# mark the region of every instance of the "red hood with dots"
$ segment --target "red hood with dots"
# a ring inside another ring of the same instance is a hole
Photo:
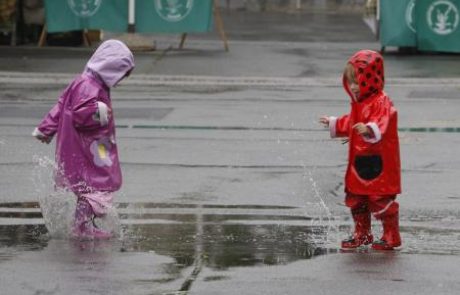
[[[361,50],[354,54],[348,61],[354,68],[357,81],[359,84],[360,93],[358,101],[362,101],[382,91],[384,87],[384,69],[382,56],[377,52],[370,50]],[[353,100],[353,96],[348,86],[345,76],[343,78],[343,85],[346,91]]]

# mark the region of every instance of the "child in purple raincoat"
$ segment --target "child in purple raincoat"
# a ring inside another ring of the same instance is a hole
[[[113,193],[121,187],[122,179],[115,137],[115,127],[110,96],[110,88],[116,86],[121,80],[129,75],[134,67],[134,59],[132,53],[125,44],[117,40],[107,40],[100,45],[88,62],[82,74],[74,79],[61,95],[57,103],[49,112],[34,131],[33,136],[45,143],[49,143],[56,133],[56,155],[57,169],[55,179],[57,187],[69,189],[77,195],[77,204],[72,232],[73,236],[83,238],[110,238],[112,234],[96,227],[93,222],[94,217],[101,217],[105,215],[113,199]]]

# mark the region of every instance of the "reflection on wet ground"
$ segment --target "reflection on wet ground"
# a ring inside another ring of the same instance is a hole
[[[129,273],[133,280],[112,290],[113,294],[165,294],[181,294],[189,289],[204,267],[219,271],[238,266],[255,266],[287,264],[296,261],[336,251],[325,246],[326,228],[313,218],[306,217],[302,208],[283,206],[233,205],[229,206],[213,205],[142,203],[119,203],[117,208],[121,225],[119,238],[108,241],[77,241],[70,239],[56,239],[49,236],[38,203],[0,203],[0,274],[20,273],[23,277],[28,276],[39,277],[44,275],[53,276],[62,269],[66,277],[58,282],[44,284],[41,279],[31,279],[31,290],[58,294],[59,290],[75,288],[74,284],[79,284],[76,288],[82,288],[81,281],[90,281],[89,285],[83,284],[83,288],[99,291],[104,290],[103,280],[95,280],[94,277],[103,278],[112,282],[123,273]],[[42,266],[39,275],[29,268],[31,264]],[[215,276],[206,277],[207,281],[224,280],[225,276]],[[16,292],[20,287],[11,285],[9,292]],[[153,293],[145,293],[145,290],[162,289]],[[12,279],[20,285],[24,282]]]
[[[350,230],[350,223],[338,220],[322,220],[306,212],[305,208],[286,206],[192,204],[150,203],[118,203],[117,210],[121,226],[120,230],[119,250],[125,252],[146,252],[150,251],[176,259],[180,265],[190,266],[196,256],[196,248],[198,243],[204,263],[208,266],[219,269],[235,266],[245,266],[285,264],[301,259],[308,259],[317,255],[337,252],[338,238]],[[49,239],[38,202],[26,202],[22,203],[0,203],[0,248],[11,247],[17,250],[39,250],[46,247]],[[441,216],[435,220],[415,219],[403,220],[401,228],[404,240],[404,253],[450,254],[460,254],[458,219],[454,216],[446,217]],[[379,225],[375,222],[374,233],[379,231]],[[331,228],[329,222],[335,223],[335,228]]]
[[[185,265],[190,265],[196,255],[195,251],[196,243],[200,244],[205,263],[210,267],[223,268],[234,266],[243,266],[284,264],[301,259],[307,259],[313,256],[337,251],[336,241],[327,238],[327,222],[308,216],[303,208],[283,206],[235,205],[144,203],[119,203],[117,211],[122,225],[120,231],[122,235],[120,251],[154,251],[162,255],[173,257]],[[0,204],[0,247],[12,247],[25,250],[39,250],[46,246],[49,239],[38,202]],[[415,253],[455,254],[460,252],[458,241],[460,230],[455,226],[447,227],[446,218],[435,220],[412,220],[403,223],[401,228],[405,242],[404,253]],[[349,223],[340,225],[341,221],[334,221],[338,226],[336,230],[342,235],[350,230]],[[456,220],[450,220],[449,224],[456,224]]]
[[[41,250],[48,245],[47,244],[48,239],[43,237],[47,232],[45,225],[0,225],[0,249],[3,249],[5,247],[11,247],[22,250]],[[1,256],[1,250],[0,253]]]
[[[284,264],[301,259],[307,259],[313,256],[325,253],[326,250],[318,247],[311,241],[309,243],[308,231],[305,227],[295,226],[259,225],[204,225],[201,232],[198,236],[196,225],[188,225],[138,225],[129,233],[133,236],[125,240],[122,247],[127,251],[148,251],[152,250],[159,254],[175,257],[178,262],[187,266],[192,264],[196,253],[196,243],[200,243],[200,249],[202,257],[206,266],[221,269],[234,266],[246,266]]]
[[[322,244],[325,235],[324,226],[312,223],[312,218],[304,216],[301,208],[278,206],[267,206],[233,205],[229,206],[211,205],[144,203],[133,204],[121,203],[117,207],[122,225],[121,232],[122,239],[117,240],[120,252],[146,252],[153,251],[158,254],[173,257],[179,265],[186,267],[193,264],[197,255],[197,244],[199,244],[201,258],[206,266],[221,269],[234,266],[246,266],[284,264],[301,259],[306,259],[329,252]],[[25,250],[40,250],[46,247],[50,239],[41,216],[39,204],[33,203],[8,203],[0,204],[0,248],[9,247]]]
[[[218,273],[233,267],[252,267],[289,264],[296,261],[310,259],[316,256],[338,252],[338,235],[344,236],[350,229],[349,224],[343,224],[338,220],[333,220],[338,225],[331,227],[328,222],[306,214],[305,208],[281,206],[190,204],[144,203],[119,203],[117,209],[120,220],[119,237],[108,241],[80,241],[51,238],[45,226],[38,203],[0,203],[0,273],[8,277],[17,272],[24,276],[37,276],[32,282],[33,290],[59,294],[59,290],[72,288],[83,281],[90,282],[82,294],[89,290],[104,290],[104,280],[109,280],[114,294],[175,294],[188,291],[204,267],[218,272],[202,279],[206,281],[226,280],[225,276]],[[431,227],[427,227],[423,220],[411,220],[401,227],[405,245],[401,253],[456,255],[460,254],[458,242],[460,231],[456,228],[432,227],[437,221],[430,220]],[[58,283],[43,283],[40,277],[54,275],[62,270],[66,277]],[[28,267],[40,264],[40,274]],[[163,290],[153,293],[144,292],[153,288]],[[18,286],[12,286],[10,292],[18,291]],[[366,248],[359,252],[373,252]],[[333,237],[329,231],[337,231]],[[449,220],[454,225],[457,220]]]

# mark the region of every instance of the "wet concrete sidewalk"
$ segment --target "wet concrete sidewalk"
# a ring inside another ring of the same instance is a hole
[[[345,253],[333,248],[321,248],[311,237],[324,234],[323,227],[301,226],[281,224],[249,224],[245,222],[227,222],[204,215],[196,215],[194,219],[179,223],[154,222],[150,223],[143,221],[124,223],[122,238],[109,241],[83,241],[49,238],[43,225],[28,225],[0,226],[2,248],[0,248],[0,281],[4,294],[135,294],[295,294],[304,293],[327,294],[396,294],[455,294],[459,287],[458,274],[459,255],[414,254],[406,252],[382,252],[366,250]]]
[[[300,261],[287,265],[252,269],[244,268],[234,268],[226,270],[217,270],[207,269],[201,274],[201,278],[194,283],[191,294],[334,294],[456,294],[460,284],[458,277],[458,264],[460,260],[459,256],[411,255],[405,255],[398,253],[377,253],[350,253],[317,257],[312,261]]]
[[[460,58],[455,55],[386,55],[387,89],[398,107],[403,167],[403,193],[401,197],[401,228],[405,247],[396,253],[382,253],[364,250],[359,253],[341,253],[338,248],[340,239],[346,237],[351,225],[348,211],[343,204],[343,176],[346,160],[346,146],[328,138],[328,132],[317,124],[318,117],[325,114],[339,114],[348,111],[348,99],[341,88],[341,74],[346,58],[360,48],[380,48],[356,12],[338,12],[320,15],[240,12],[225,16],[231,41],[229,53],[223,52],[221,42],[213,34],[192,36],[185,51],[170,50],[170,45],[177,45],[177,36],[155,36],[160,51],[135,53],[137,68],[132,77],[112,91],[124,180],[123,188],[116,196],[116,214],[109,225],[118,233],[118,238],[104,242],[90,241],[80,242],[49,235],[46,227],[62,234],[70,223],[75,199],[70,195],[53,195],[52,172],[53,146],[41,145],[30,137],[31,130],[54,103],[61,90],[83,67],[93,49],[31,48],[0,48],[0,285],[4,294],[297,294],[308,293],[331,294],[456,294],[458,287],[460,216],[458,187],[460,156],[456,146],[460,143],[458,86],[460,70]],[[377,237],[382,229],[377,221],[372,229]]]

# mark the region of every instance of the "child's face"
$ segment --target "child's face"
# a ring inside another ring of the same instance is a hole
[[[351,92],[354,97],[355,101],[356,100],[359,98],[360,92],[359,85],[357,81],[355,71],[353,67],[349,62],[345,68],[345,73],[344,73],[346,81]]]
[[[115,87],[117,87],[120,82],[126,78],[128,78],[130,75],[132,71],[133,70],[129,70],[129,71],[125,73],[125,75],[121,78],[120,79],[114,86]]]

